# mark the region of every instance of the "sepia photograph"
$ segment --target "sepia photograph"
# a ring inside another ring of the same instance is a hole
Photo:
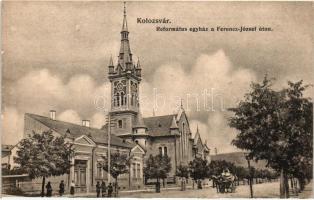
[[[1,99],[1,198],[42,198],[46,197],[61,198],[299,198],[313,198],[313,139],[314,55],[313,2],[280,1],[276,2],[248,1],[196,1],[22,1],[1,1]]]

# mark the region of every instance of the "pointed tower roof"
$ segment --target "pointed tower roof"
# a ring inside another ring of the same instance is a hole
[[[111,55],[109,63],[109,66],[114,66],[113,63],[112,55]]]
[[[200,137],[199,128],[198,129],[198,125],[197,123],[197,128],[194,138],[194,145],[196,145]]]
[[[128,67],[132,68],[133,67],[132,58],[132,53],[131,53],[129,41],[128,36],[129,34],[127,24],[126,6],[126,2],[124,2],[124,12],[122,28],[121,33],[121,42],[119,56],[118,64],[119,64],[125,69],[126,69],[127,63],[131,63],[131,66]]]
[[[144,125],[144,121],[142,117],[141,111],[139,111],[137,115],[136,121],[135,122],[135,126],[134,124],[133,128],[147,128],[145,124]]]
[[[137,67],[139,70],[141,68],[140,61],[139,57],[138,56]]]
[[[179,109],[177,113],[177,116],[176,120],[179,121],[182,114],[182,113],[186,112],[185,111],[183,107],[183,99],[181,99],[181,103]]]
[[[127,20],[126,15],[126,2],[124,2],[124,15],[122,28],[121,32],[125,31],[128,32]]]
[[[178,129],[178,126],[177,125],[175,116],[173,116],[172,122],[170,128],[171,129]]]

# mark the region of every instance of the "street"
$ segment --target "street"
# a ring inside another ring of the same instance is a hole
[[[151,197],[160,198],[226,198],[230,197],[237,198],[249,198],[250,194],[249,187],[248,185],[241,185],[236,187],[236,193],[217,193],[215,188],[210,187],[201,190],[193,189],[195,190],[190,189],[183,191],[175,190],[161,191],[161,193],[155,193],[151,192],[147,193],[120,193],[120,197],[126,197],[149,198],[153,198]],[[261,198],[279,198],[279,182],[274,182],[270,183],[265,183],[261,184],[253,185],[254,197]]]

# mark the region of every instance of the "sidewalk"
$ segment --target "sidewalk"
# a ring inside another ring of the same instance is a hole
[[[155,188],[144,188],[146,189],[134,190],[125,190],[119,191],[119,197],[127,196],[128,194],[141,193],[153,193],[155,192]],[[87,193],[77,193],[73,196],[69,194],[64,195],[64,197],[91,197],[95,196],[96,198],[96,192],[91,192]],[[178,190],[178,191],[182,188],[178,186],[176,187],[160,188],[161,191],[165,191]],[[192,186],[186,186],[186,189],[192,189]]]
[[[299,198],[314,198],[313,191],[313,180],[311,180],[311,182],[306,185],[304,191],[303,191],[299,194]]]

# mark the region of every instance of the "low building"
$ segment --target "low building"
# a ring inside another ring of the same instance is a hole
[[[109,180],[113,182],[113,178],[108,176],[107,172],[103,168],[103,162],[107,155],[108,145],[108,135],[104,130],[89,127],[89,122],[85,120],[83,121],[83,125],[78,125],[54,119],[55,111],[51,111],[51,116],[47,117],[29,113],[25,113],[24,137],[27,137],[34,132],[39,133],[46,131],[52,131],[54,136],[65,136],[67,142],[74,144],[73,149],[74,147],[75,154],[71,161],[73,165],[70,170],[70,174],[66,174],[62,176],[54,177],[48,177],[47,180],[51,182],[54,189],[56,191],[61,180],[64,180],[68,188],[72,180],[74,180],[76,187],[76,192],[89,192],[95,190],[95,186],[97,182],[105,181],[108,185]],[[143,164],[144,150],[139,145],[130,143],[112,134],[110,144],[111,153],[118,152],[129,155],[132,157],[130,164],[129,173],[121,175],[118,180],[120,189],[138,189],[143,187]],[[41,179],[37,178],[29,182],[19,183],[23,191],[41,191]]]

